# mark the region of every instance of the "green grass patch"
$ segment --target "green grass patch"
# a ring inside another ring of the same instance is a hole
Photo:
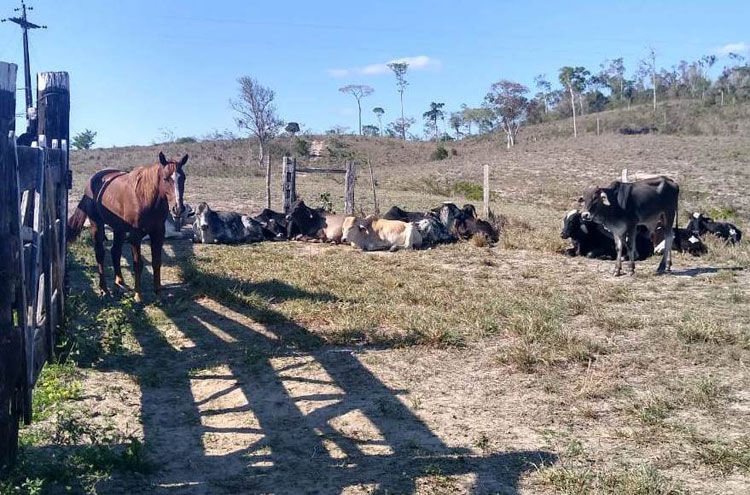
[[[537,474],[537,479],[544,485],[551,489],[556,493],[564,495],[582,495],[586,494],[607,495],[682,495],[688,493],[680,484],[671,480],[652,466],[646,465],[634,468],[616,469],[582,467],[570,465],[560,465],[541,468]]]

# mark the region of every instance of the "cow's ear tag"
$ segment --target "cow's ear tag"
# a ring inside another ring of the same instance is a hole
[[[601,199],[603,204],[606,206],[611,206],[611,204],[608,197],[606,193],[602,191],[600,195],[601,195]]]

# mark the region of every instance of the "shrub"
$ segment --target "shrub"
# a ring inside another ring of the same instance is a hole
[[[440,143],[436,150],[431,153],[430,158],[433,161],[438,161],[443,160],[449,157],[449,153],[447,149]]]
[[[455,193],[464,196],[466,199],[474,201],[482,201],[483,197],[483,187],[479,184],[474,183],[470,182],[459,181],[454,185],[454,189]]]
[[[197,138],[190,136],[185,136],[183,137],[177,138],[175,141],[176,144],[180,144],[193,143],[197,142]]]
[[[309,156],[310,152],[310,143],[306,139],[300,138],[295,138],[294,145],[294,153],[301,157],[305,157]]]

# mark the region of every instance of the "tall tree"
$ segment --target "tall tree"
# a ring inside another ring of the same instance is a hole
[[[529,101],[526,95],[529,92],[528,88],[518,83],[506,80],[501,80],[491,86],[490,90],[485,97],[485,101],[494,112],[498,119],[506,134],[506,144],[508,149],[514,146],[517,133],[521,126],[524,120]]]
[[[379,107],[375,107],[374,109],[373,107],[373,112],[377,117],[379,124],[379,134],[382,138],[383,131],[382,126],[382,116],[384,115],[385,111],[383,108]]]
[[[461,133],[460,129],[465,125],[463,117],[463,112],[451,112],[449,119],[449,123],[450,127],[454,130],[455,134],[457,140],[460,139],[462,133]]]
[[[587,76],[591,73],[583,67],[573,67],[567,66],[561,68],[559,74],[560,83],[568,90],[570,97],[573,122],[574,137],[577,137],[576,113],[575,108],[575,98],[576,94],[582,92],[585,87]]]
[[[423,113],[423,118],[425,118],[430,124],[431,129],[434,131],[434,136],[437,141],[439,138],[439,131],[437,121],[444,117],[444,113],[442,109],[445,105],[444,103],[430,102],[430,108],[427,112]]]
[[[349,85],[339,88],[339,91],[343,93],[352,95],[356,99],[358,107],[358,125],[359,135],[362,136],[361,108],[361,99],[371,95],[375,91],[372,87],[365,85]]]
[[[274,103],[275,94],[273,90],[260,84],[255,78],[244,76],[237,80],[240,86],[239,97],[230,101],[230,105],[239,115],[236,119],[238,128],[248,130],[259,141],[258,168],[262,169],[264,161],[266,144],[276,135],[283,122],[277,115]],[[266,160],[266,175],[267,187],[270,183],[271,168],[270,160]],[[267,190],[267,207],[270,208],[270,190]]]
[[[400,96],[401,116],[401,121],[405,123],[404,112],[403,97],[404,91],[409,82],[404,79],[408,70],[409,64],[404,62],[393,62],[386,65],[393,71],[396,78],[397,84],[397,90]],[[405,129],[402,135],[402,139],[406,139]],[[401,126],[402,130],[405,127]]]
[[[657,97],[656,98],[657,89],[656,66],[656,56],[654,48],[650,47],[651,68],[653,91],[653,110],[656,111]]]
[[[547,79],[546,74],[541,74],[534,77],[534,82],[539,92],[540,99],[543,103],[545,111],[545,115],[549,110],[549,97],[552,91],[552,85]]]

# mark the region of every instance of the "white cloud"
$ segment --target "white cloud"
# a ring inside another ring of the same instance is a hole
[[[391,72],[387,65],[390,63],[407,63],[409,66],[409,70],[439,70],[442,66],[442,62],[438,59],[423,55],[406,57],[391,60],[387,62],[371,64],[363,67],[346,69],[329,69],[328,71],[331,76],[337,78],[341,78],[353,75],[376,75],[385,74]]]
[[[750,45],[744,42],[740,42],[736,43],[729,43],[721,47],[716,50],[716,54],[722,56],[726,56],[730,53],[742,54],[750,52]]]

